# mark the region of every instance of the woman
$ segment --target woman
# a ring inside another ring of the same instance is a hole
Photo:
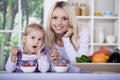
[[[88,33],[87,29],[83,29],[78,25],[75,13],[74,12],[73,8],[69,3],[62,1],[58,2],[57,2],[51,7],[50,12],[48,16],[48,20],[47,23],[46,28],[45,43],[48,49],[51,50],[50,60],[53,65],[57,65],[63,61],[64,59],[64,62],[69,63],[76,63],[76,56],[87,55],[88,53]],[[72,67],[70,67],[69,71],[72,72],[79,72],[78,67],[77,69]],[[56,54],[58,55],[55,55]]]

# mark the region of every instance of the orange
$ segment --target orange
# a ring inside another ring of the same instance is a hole
[[[109,59],[110,55],[106,54],[104,54],[107,60]]]
[[[108,55],[107,57],[107,55],[103,53],[101,53],[94,55],[92,58],[92,62],[95,63],[103,63],[107,62],[107,61],[109,57]]]

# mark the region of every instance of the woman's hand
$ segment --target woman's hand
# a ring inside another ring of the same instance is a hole
[[[55,65],[58,65],[60,61],[60,58],[58,50],[55,48],[54,50],[53,48],[50,54],[50,58],[51,62]]]
[[[63,37],[66,38],[70,37],[73,33],[74,33],[73,28],[69,28],[68,30]]]

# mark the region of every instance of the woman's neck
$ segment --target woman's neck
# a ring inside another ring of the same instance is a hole
[[[57,35],[56,38],[56,44],[61,47],[65,46],[64,45],[62,40],[62,36],[61,35]]]

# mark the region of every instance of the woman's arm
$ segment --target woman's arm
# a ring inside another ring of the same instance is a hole
[[[88,42],[89,38],[88,31],[87,29],[82,29],[80,33],[80,44],[79,42],[80,45],[78,50],[76,51],[73,46],[70,40],[70,38],[62,38],[64,43],[64,47],[68,56],[70,60],[70,62],[76,62],[76,56],[80,56],[84,54],[87,55],[88,53]]]
[[[78,52],[78,56],[84,55],[88,55],[89,53],[88,52],[89,40],[89,34],[87,29],[82,29],[81,33],[80,34],[80,46],[77,52]]]

